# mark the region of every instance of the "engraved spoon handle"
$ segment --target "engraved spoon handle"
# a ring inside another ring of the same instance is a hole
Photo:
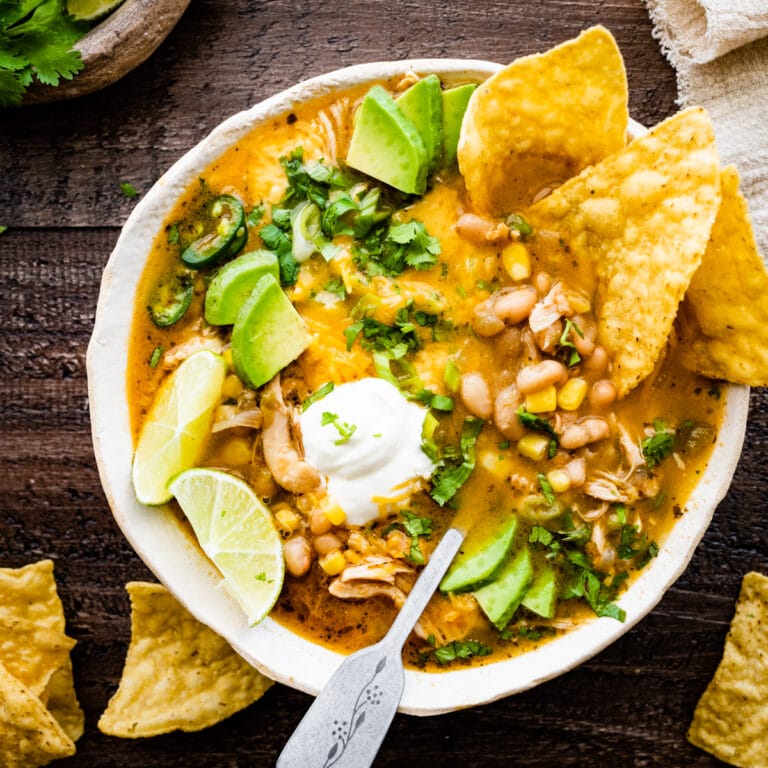
[[[372,763],[396,712],[404,687],[404,673],[402,663],[402,648],[404,643],[463,541],[464,533],[452,527],[444,535],[415,584],[387,634],[382,640],[347,657],[317,697],[297,727],[278,758],[275,768],[368,768]]]

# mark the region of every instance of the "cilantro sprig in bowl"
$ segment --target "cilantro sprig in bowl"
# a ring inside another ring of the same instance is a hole
[[[87,94],[110,85],[147,59],[167,36],[188,5],[190,0],[52,0],[0,0],[0,108],[11,108],[19,105],[69,99]]]

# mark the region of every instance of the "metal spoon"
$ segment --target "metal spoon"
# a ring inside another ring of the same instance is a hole
[[[402,662],[402,647],[463,541],[464,534],[456,528],[450,528],[435,549],[388,632],[382,640],[347,657],[335,672],[302,719],[278,758],[275,768],[366,768],[371,765],[394,717],[403,692],[405,680]]]

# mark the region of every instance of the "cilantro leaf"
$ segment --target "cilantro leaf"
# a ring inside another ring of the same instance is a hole
[[[322,413],[321,418],[321,426],[332,425],[341,436],[333,442],[337,445],[341,445],[349,441],[349,440],[357,429],[356,425],[341,421],[340,417],[336,414],[327,411]]]
[[[330,381],[323,385],[305,399],[302,404],[302,412],[315,402],[321,399],[334,390],[334,382]]]
[[[422,271],[437,265],[437,256],[442,252],[439,240],[428,233],[424,224],[416,220],[406,222],[389,223],[388,228],[380,227],[372,231],[370,235],[353,249],[353,257],[356,265],[370,276],[382,275],[395,276],[401,274],[408,266]]]
[[[440,467],[432,476],[433,486],[430,495],[441,507],[454,497],[462,485],[466,482],[475,466],[475,445],[485,420],[471,417],[464,420],[460,441],[461,463],[451,462]]]
[[[523,426],[532,430],[544,433],[550,437],[548,455],[550,459],[556,454],[558,446],[558,436],[550,422],[529,412],[521,405],[517,411],[518,418]]]
[[[0,4],[0,107],[14,106],[21,102],[26,88],[36,79],[40,83],[57,86],[62,78],[70,79],[84,67],[79,52],[73,49],[73,45],[84,35],[88,27],[75,21],[64,12],[64,0],[28,0],[18,3],[3,0]]]
[[[435,657],[439,664],[444,665],[460,659],[466,659],[476,656],[486,656],[492,654],[492,649],[488,646],[478,641],[473,640],[463,641],[457,640],[437,648],[433,652]]]
[[[641,442],[641,449],[648,468],[652,469],[673,453],[674,447],[674,432],[666,427],[665,423],[657,420],[654,423],[654,434],[645,438]]]

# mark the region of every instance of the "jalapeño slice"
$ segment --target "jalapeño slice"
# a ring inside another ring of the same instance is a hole
[[[180,258],[189,267],[200,269],[212,265],[225,258],[230,258],[237,254],[247,241],[247,229],[245,221],[245,213],[242,203],[234,196],[226,194],[217,197],[209,204],[208,213],[214,228],[185,248]]]
[[[162,278],[156,286],[149,300],[148,309],[152,321],[158,328],[167,328],[178,322],[185,313],[191,303],[194,293],[194,286],[190,275],[186,273],[177,273]]]

